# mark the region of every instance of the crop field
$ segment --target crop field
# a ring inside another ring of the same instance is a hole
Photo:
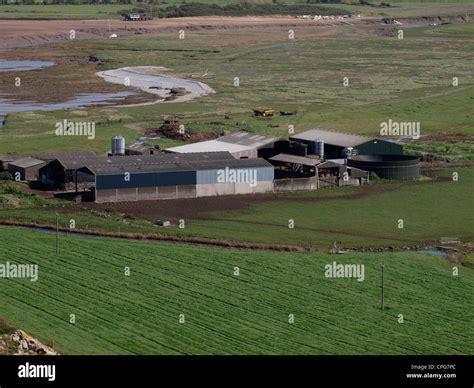
[[[132,243],[94,238],[60,236],[60,255],[54,253],[54,235],[0,227],[0,237],[5,243],[0,246],[0,258],[4,261],[38,264],[38,282],[32,282],[27,279],[11,279],[2,281],[0,315],[46,343],[53,343],[58,351],[68,354],[472,354],[474,347],[472,340],[472,318],[474,283],[474,270],[460,265],[459,276],[452,276],[453,264],[435,255],[407,253],[319,256],[306,254],[264,253],[137,242]],[[339,263],[365,263],[365,280],[326,278],[324,266],[335,261]],[[383,260],[385,269],[385,310],[380,310],[380,267]],[[124,276],[124,267],[130,267],[130,276]],[[75,324],[70,323],[70,314],[75,314]],[[294,316],[294,323],[289,323],[289,314]],[[235,267],[239,267],[239,276],[235,275]]]

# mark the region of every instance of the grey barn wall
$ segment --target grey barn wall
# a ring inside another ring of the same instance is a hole
[[[121,189],[143,187],[151,187],[170,186],[196,184],[196,171],[188,170],[190,171],[175,171],[139,173],[130,173],[130,179],[126,182],[124,173],[118,174],[102,175],[96,176],[96,189],[100,190],[105,189]]]
[[[221,169],[213,169],[211,170],[201,170],[197,171],[196,178],[196,184],[213,184],[218,183],[218,173]],[[267,167],[258,167],[254,168],[250,167],[242,168],[238,168],[235,170],[257,170],[257,182],[266,182],[274,180],[274,170],[272,166]]]
[[[130,181],[125,181],[122,174],[96,176],[95,201],[100,203],[109,202],[166,199],[189,198],[211,196],[243,194],[273,192],[274,168],[270,165],[267,166],[233,168],[229,170],[256,171],[257,175],[257,181],[255,187],[248,182],[237,183],[233,182],[222,183],[218,182],[219,171],[224,169],[211,169],[192,171],[162,172],[150,173],[130,174]]]

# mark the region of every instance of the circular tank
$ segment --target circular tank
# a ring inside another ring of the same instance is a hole
[[[124,137],[120,136],[114,136],[112,139],[112,155],[124,155],[125,153],[125,141]]]
[[[420,161],[418,157],[406,155],[360,155],[350,157],[346,160],[348,166],[375,173],[381,178],[385,179],[404,180],[414,180],[418,178],[420,174]]]

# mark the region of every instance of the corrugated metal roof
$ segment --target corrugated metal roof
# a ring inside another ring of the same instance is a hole
[[[374,138],[363,136],[344,133],[330,131],[316,128],[318,129],[313,129],[291,136],[291,139],[300,140],[311,141],[322,140],[328,144],[337,145],[343,147],[353,147],[367,142],[374,139]]]
[[[18,159],[14,161],[9,163],[9,166],[15,166],[23,168],[27,168],[35,166],[41,164],[46,163],[42,160],[41,160],[29,157],[25,157],[25,158]]]
[[[183,154],[186,153],[192,153],[217,152],[224,152],[222,151],[233,153],[248,151],[252,150],[252,147],[218,141],[216,138],[215,140],[211,140],[195,143],[179,146],[168,148],[166,151]]]
[[[66,170],[73,170],[88,166],[104,167],[115,166],[130,166],[129,169],[135,166],[140,166],[173,163],[181,161],[188,161],[197,160],[201,161],[224,160],[234,160],[234,158],[229,152],[213,152],[209,153],[192,153],[184,154],[162,153],[147,155],[128,155],[118,156],[98,157],[98,156],[87,158],[82,157],[74,159],[57,159]]]
[[[193,161],[188,164],[196,170],[210,170],[225,169],[226,167],[230,169],[252,168],[263,167],[272,167],[272,165],[263,159],[259,158],[251,158],[249,159],[237,159],[229,160],[207,161]]]
[[[264,147],[279,140],[278,138],[255,134],[243,131],[238,132],[211,140],[195,143],[180,146],[168,148],[167,151],[178,153],[221,151],[227,151],[233,153],[248,151]]]
[[[272,157],[269,160],[281,162],[297,164],[309,166],[313,166],[313,167],[321,163],[322,162],[318,159],[306,157],[282,153]]]
[[[96,153],[92,151],[81,151],[77,152],[76,151],[72,152],[47,152],[35,153],[31,156],[44,160],[53,160],[57,159],[66,160],[70,160],[84,158],[93,158],[97,157]]]
[[[109,175],[121,175],[125,173],[135,174],[146,173],[170,172],[177,171],[194,171],[194,169],[184,163],[180,162],[176,162],[174,163],[155,164],[143,165],[114,165],[106,166],[102,165],[98,166],[87,166],[86,168],[98,176]]]
[[[235,133],[224,136],[215,140],[222,142],[246,146],[253,148],[259,148],[273,143],[278,140],[278,138],[266,136],[248,132],[240,131]]]
[[[227,158],[214,160],[210,160],[202,157],[197,159],[195,155],[189,158],[181,158],[177,160],[173,158],[174,154],[169,154],[170,160],[163,160],[157,163],[150,163],[146,164],[142,163],[134,164],[116,164],[112,163],[109,165],[89,165],[85,167],[98,176],[105,175],[117,175],[127,172],[131,174],[168,172],[175,171],[193,171],[216,170],[228,168],[233,169],[268,167],[272,168],[271,164],[264,160],[259,158],[251,159],[241,159]]]

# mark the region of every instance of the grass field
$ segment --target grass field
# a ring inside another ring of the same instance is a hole
[[[185,229],[178,232],[188,235],[221,239],[296,245],[329,248],[334,241],[339,241],[342,246],[351,247],[363,246],[420,245],[428,241],[438,241],[441,237],[454,236],[462,240],[469,241],[473,240],[474,218],[471,211],[473,203],[470,193],[474,187],[474,170],[465,168],[458,171],[461,177],[458,182],[428,183],[420,183],[410,186],[400,183],[373,188],[372,195],[356,199],[344,198],[329,201],[315,202],[298,202],[286,201],[264,204],[252,205],[245,209],[217,214],[210,220],[189,222]],[[399,219],[404,219],[404,228],[399,230],[397,224]],[[289,220],[294,220],[295,228],[289,230],[288,225]],[[317,200],[318,192],[307,195]],[[433,207],[434,202],[439,206]]]
[[[39,264],[39,280],[35,284],[27,279],[0,279],[0,316],[7,317],[9,323],[54,346],[58,351],[69,354],[472,354],[474,347],[472,340],[472,318],[474,283],[474,270],[460,266],[458,277],[452,276],[452,264],[434,255],[401,253],[333,256],[314,256],[306,254],[262,253],[158,244],[61,236],[60,255],[54,253],[54,235],[0,227],[1,239],[9,243],[0,245],[0,262]],[[365,263],[365,280],[325,278],[324,266],[335,260],[339,263]],[[385,311],[380,311],[380,265],[383,260],[385,267]],[[70,314],[75,314],[76,324],[69,324]],[[124,267],[130,267],[131,276],[124,276]],[[240,276],[234,276],[234,267],[240,267]],[[289,324],[289,314],[294,314],[295,323]],[[179,315],[184,313],[184,323],[179,323]],[[399,314],[403,314],[404,323],[398,323]]]
[[[208,77],[198,79],[212,86],[218,93],[191,102],[124,108],[91,108],[83,110],[9,114],[6,126],[0,128],[0,153],[15,152],[21,153],[52,149],[91,149],[102,152],[109,149],[111,134],[122,133],[129,142],[138,134],[123,125],[136,122],[145,128],[159,126],[163,114],[179,114],[185,127],[203,129],[241,129],[284,137],[288,135],[288,125],[294,125],[296,132],[316,127],[320,127],[375,136],[379,135],[380,123],[388,120],[420,122],[422,134],[439,133],[474,135],[472,109],[474,85],[470,54],[474,49],[474,23],[405,30],[405,40],[375,34],[370,28],[334,27],[315,30],[295,30],[296,40],[287,40],[287,31],[278,28],[239,30],[238,37],[233,30],[189,32],[183,41],[173,34],[145,35],[110,40],[94,39],[51,45],[47,49],[16,50],[15,56],[46,59],[65,55],[76,59],[94,55],[108,62],[100,67],[71,59],[41,72],[41,83],[36,82],[35,95],[50,99],[52,90],[73,92],[77,86],[89,83],[98,89],[95,72],[99,70],[138,65],[157,65],[172,68],[169,74],[187,78],[209,71]],[[79,138],[54,136],[54,123],[64,119],[100,122],[94,142]],[[297,116],[278,116],[261,119],[253,117],[251,109],[262,106],[282,110],[297,110]],[[0,82],[8,86],[9,76],[4,73],[0,78]],[[349,77],[350,87],[342,87],[343,77]],[[65,80],[69,71],[74,82],[69,85]],[[453,76],[459,78],[459,86],[452,87]],[[231,120],[224,120],[224,112],[231,112]],[[240,87],[234,87],[234,77],[239,77]],[[107,84],[108,89],[121,87]]]

